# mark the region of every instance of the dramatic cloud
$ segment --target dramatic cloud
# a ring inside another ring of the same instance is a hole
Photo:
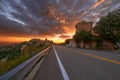
[[[0,3],[0,36],[19,37],[32,37],[36,36],[38,37],[42,37],[42,38],[46,36],[46,37],[50,36],[51,37],[56,37],[58,35],[57,37],[63,38],[70,38],[74,33],[75,32],[75,28],[74,27],[76,23],[83,20],[95,22],[99,20],[99,17],[103,16],[109,12],[115,10],[120,9],[120,1],[118,0],[1,0]],[[64,35],[66,34],[71,34],[69,35]]]
[[[99,0],[90,8],[95,8],[104,2],[106,0]]]

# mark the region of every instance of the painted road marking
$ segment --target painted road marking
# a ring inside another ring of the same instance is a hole
[[[95,58],[105,61],[109,62],[120,65],[120,61],[113,60],[99,56],[96,56],[96,55],[83,52],[81,52],[75,51],[83,55]],[[73,51],[74,51],[74,50],[73,49]]]
[[[62,63],[59,57],[55,48],[53,47],[55,53],[56,59],[57,57],[58,64],[60,68],[62,75],[64,80],[70,80],[70,79]]]

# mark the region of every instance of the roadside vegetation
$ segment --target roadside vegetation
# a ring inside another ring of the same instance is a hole
[[[82,30],[78,32],[74,35],[74,39],[77,44],[79,44],[79,42],[83,41],[84,43],[88,43],[92,41],[92,34],[91,33],[84,30]],[[79,48],[79,45],[78,46]]]
[[[18,44],[16,44],[5,46],[0,47],[0,75],[1,75],[7,72],[15,67],[20,64],[24,62],[25,61],[38,53],[49,46],[51,44],[50,41],[48,45],[48,41],[45,41],[37,39],[33,39],[27,42],[25,42]]]
[[[108,14],[100,18],[101,19],[97,22],[95,27],[90,31],[89,32],[84,30],[80,30],[79,32],[76,32],[73,38],[77,45],[77,47],[81,46],[78,44],[81,42],[83,42],[87,44],[94,42],[96,43],[96,49],[102,49],[103,45],[102,47],[102,44],[104,41],[112,43],[114,45],[114,49],[120,49],[120,10],[116,10],[116,11],[109,12]],[[65,42],[65,44],[69,44],[70,40],[68,38]]]
[[[103,42],[104,40],[107,41],[108,41],[114,44],[115,45],[115,49],[119,48],[117,49],[119,49],[120,45],[118,45],[120,42],[120,10],[116,10],[118,11],[114,11],[109,13],[105,16],[100,18],[100,20],[97,24],[94,29],[95,33],[99,34],[98,35],[97,37],[101,37],[99,38],[102,39]]]
[[[104,16],[100,18],[101,19],[97,22],[95,27],[94,27],[92,32],[94,32],[94,34],[90,32],[88,32],[84,30],[82,30],[78,32],[74,35],[74,39],[77,45],[78,43],[79,45],[79,42],[89,43],[90,42],[96,42],[96,49],[101,49],[102,47],[102,43],[103,41],[107,41],[112,43],[116,46],[113,48],[118,49],[119,49],[120,45],[119,46],[120,42],[120,10],[115,11],[111,12]]]

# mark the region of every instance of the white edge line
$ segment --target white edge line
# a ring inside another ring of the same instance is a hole
[[[60,59],[55,48],[53,47],[55,53],[58,63],[59,66],[64,80],[70,80],[70,79],[62,63],[60,60]]]

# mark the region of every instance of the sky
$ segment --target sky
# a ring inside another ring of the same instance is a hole
[[[64,42],[65,39],[70,38],[74,35],[75,31],[75,24],[83,20],[90,22],[94,22],[94,23],[98,21],[100,17],[105,15],[109,12],[115,10],[120,9],[120,1],[118,0],[0,0],[0,42],[20,42],[29,40],[32,38],[47,39],[52,40],[57,43]]]

